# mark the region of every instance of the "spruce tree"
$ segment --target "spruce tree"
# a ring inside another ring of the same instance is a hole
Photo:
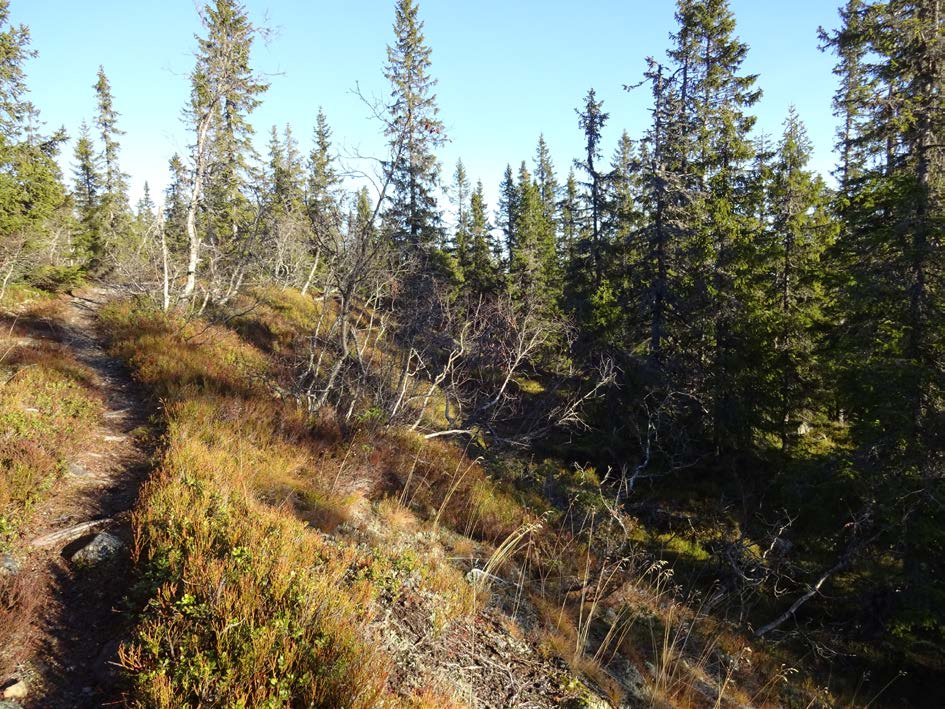
[[[110,85],[103,69],[100,65],[94,86],[97,102],[97,110],[95,122],[101,147],[100,159],[102,172],[102,187],[100,200],[103,252],[108,253],[121,246],[128,236],[131,225],[131,214],[128,201],[127,186],[128,176],[120,169],[119,158],[120,149],[119,138],[125,133],[118,128],[119,114],[115,108]]]
[[[582,255],[588,262],[584,267],[586,274],[588,291],[585,297],[591,297],[600,285],[603,278],[605,241],[604,214],[608,174],[600,170],[602,132],[610,115],[603,111],[603,101],[597,100],[595,89],[590,89],[584,100],[583,110],[577,110],[580,126],[584,134],[585,142],[585,154],[583,160],[576,162],[576,166],[585,172],[587,180],[585,184],[588,225],[586,240],[582,247]]]
[[[544,135],[539,135],[535,158],[535,179],[538,185],[546,221],[552,224],[557,224],[558,202],[558,188],[551,156]]]
[[[806,425],[813,414],[823,409],[824,391],[816,356],[818,345],[817,333],[824,328],[825,275],[822,257],[835,235],[835,222],[829,212],[829,192],[822,178],[812,173],[809,166],[813,146],[793,106],[784,124],[784,131],[778,146],[768,191],[770,241],[762,273],[774,275],[767,282],[763,311],[764,319],[771,327],[764,349],[774,357],[764,374],[771,386],[773,407],[768,415],[781,441],[782,450],[787,451],[799,427]]]
[[[30,48],[30,30],[24,25],[12,25],[10,21],[9,0],[0,0],[0,55],[3,59],[0,65],[0,134],[3,140],[5,149],[11,148],[22,136],[24,125],[31,107],[25,97],[28,92],[24,67],[25,61],[36,56],[36,52]]]
[[[689,135],[683,90],[685,72],[671,71],[651,58],[644,78],[650,85],[652,100],[651,125],[641,141],[639,184],[642,226],[632,239],[630,270],[631,274],[627,329],[631,342],[645,343],[642,353],[647,357],[654,386],[687,391],[693,386],[677,363],[685,358],[679,334],[686,323],[678,317],[686,289],[681,277],[685,273],[684,246],[686,231],[693,223],[693,205],[692,182],[688,172]]]
[[[312,146],[307,162],[308,172],[305,191],[305,210],[307,214],[309,226],[309,250],[312,263],[306,282],[302,289],[303,293],[307,292],[311,285],[321,262],[322,247],[327,243],[338,243],[343,226],[343,221],[340,189],[341,179],[335,166],[335,158],[332,151],[331,132],[326,115],[320,106],[317,114]],[[362,196],[358,194],[358,204],[362,204]]]
[[[555,248],[554,224],[547,220],[539,186],[528,171],[526,164],[522,162],[519,172],[517,188],[519,202],[516,217],[515,229],[516,239],[510,255],[509,274],[509,284],[513,297],[523,304],[529,304],[549,313],[557,303],[557,264]]]
[[[142,195],[135,208],[135,215],[136,229],[139,235],[145,234],[151,227],[154,224],[157,214],[156,206],[151,195],[149,183],[146,180],[143,186]]]
[[[474,295],[497,294],[501,285],[500,273],[495,258],[495,250],[492,240],[491,231],[487,216],[487,210],[482,182],[480,180],[472,192],[469,211],[470,229],[468,264],[464,272],[465,289]]]
[[[120,115],[115,108],[110,85],[103,69],[100,65],[94,87],[97,100],[97,112],[95,120],[102,146],[101,159],[103,173],[104,201],[114,201],[116,206],[120,208],[122,200],[127,200],[127,175],[121,171],[119,163],[120,146],[118,140],[125,133],[117,127]]]
[[[840,119],[835,147],[840,157],[835,174],[840,186],[840,196],[845,199],[848,192],[862,177],[866,161],[866,155],[860,142],[854,138],[865,130],[862,123],[866,115],[866,107],[876,86],[876,77],[871,75],[866,68],[867,38],[867,8],[865,0],[848,0],[840,10],[841,30],[829,34],[822,27],[819,32],[823,48],[833,48],[839,60],[833,71],[840,83],[834,98],[835,116]]]
[[[606,214],[609,222],[608,231],[612,233],[607,259],[607,278],[613,291],[614,302],[619,301],[622,312],[614,312],[605,317],[611,329],[617,326],[620,319],[625,318],[632,299],[631,293],[632,289],[631,282],[637,275],[632,265],[640,259],[640,244],[636,237],[640,227],[637,204],[638,192],[637,156],[635,145],[625,130],[621,135],[611,163],[611,178],[608,188]]]
[[[817,359],[820,342],[818,334],[825,328],[825,275],[824,253],[836,235],[836,223],[830,212],[830,193],[822,178],[809,169],[812,145],[804,126],[793,107],[785,120],[783,134],[768,164],[766,147],[759,146],[759,180],[764,186],[762,229],[755,241],[756,259],[750,277],[758,297],[753,298],[746,316],[757,361],[748,373],[763,421],[758,427],[778,436],[783,453],[789,453],[798,431],[821,419],[826,407],[822,368]]]
[[[558,260],[560,269],[564,270],[575,257],[575,251],[581,231],[581,212],[579,186],[573,168],[569,172],[563,191],[563,196],[558,206],[559,210],[559,220],[557,247]]]
[[[342,180],[337,171],[331,145],[331,132],[325,112],[319,107],[314,132],[313,145],[308,162],[308,175],[306,201],[310,220],[315,229],[323,229],[335,224],[338,216],[338,191]]]
[[[73,188],[72,192],[81,232],[76,241],[93,264],[97,265],[103,254],[104,246],[102,234],[103,228],[102,200],[101,196],[104,186],[104,179],[100,171],[100,160],[93,142],[88,125],[84,121],[79,128],[79,135],[74,148],[73,181]]]
[[[726,0],[678,0],[677,13],[678,26],[670,56],[682,76],[680,121],[693,136],[682,170],[688,171],[693,189],[685,235],[687,256],[682,318],[691,328],[684,338],[688,365],[695,373],[695,384],[711,402],[713,445],[717,451],[750,446],[752,423],[757,417],[750,392],[743,386],[742,375],[751,369],[741,327],[752,295],[738,290],[747,281],[742,277],[752,264],[751,243],[758,226],[751,217],[750,198],[743,181],[754,155],[750,134],[756,120],[749,110],[760,99],[760,90],[755,87],[756,77],[741,72],[749,48],[735,36],[735,19]]]
[[[305,173],[301,155],[290,125],[286,124],[281,135],[274,125],[271,130],[269,168],[273,203],[279,212],[292,215],[301,214],[304,209],[305,187]]]
[[[41,125],[37,111],[28,98],[25,63],[37,54],[30,47],[30,34],[27,26],[11,24],[8,0],[0,0],[0,234],[6,235],[0,241],[0,278],[4,284],[9,282],[14,273],[24,268],[49,220],[62,205],[65,193],[56,157],[66,137],[64,129],[47,136],[39,132]]]
[[[509,258],[515,246],[516,238],[516,226],[521,199],[518,186],[516,185],[511,166],[507,164],[499,188],[499,201],[497,215],[497,225],[502,231],[504,244],[498,249],[496,256],[500,263]]]
[[[470,183],[461,158],[457,162],[454,174],[452,196],[456,211],[456,221],[453,238],[452,251],[457,263],[460,273],[464,276],[471,267],[471,235],[472,229],[470,209]]]
[[[385,75],[391,86],[390,121],[386,131],[392,155],[386,166],[390,181],[384,220],[391,240],[409,255],[419,256],[441,242],[440,216],[437,201],[439,168],[435,152],[446,140],[443,124],[438,117],[439,111],[434,90],[437,81],[430,76],[431,50],[425,43],[423,24],[418,15],[419,8],[416,0],[398,0],[394,27],[395,41],[388,48]]]
[[[190,175],[182,159],[176,153],[170,158],[168,166],[170,179],[164,193],[164,213],[165,231],[168,240],[175,251],[183,249],[186,244],[186,226],[189,200],[190,196]]]

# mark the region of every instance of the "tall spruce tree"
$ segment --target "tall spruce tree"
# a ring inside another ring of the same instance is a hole
[[[314,228],[323,229],[336,224],[339,214],[339,198],[338,193],[341,183],[341,178],[336,169],[334,156],[332,152],[331,131],[326,114],[319,108],[314,129],[313,146],[309,156],[306,200],[309,216]]]
[[[515,246],[516,238],[516,226],[521,200],[519,190],[514,178],[511,166],[507,163],[499,189],[499,202],[497,212],[497,225],[502,231],[504,244],[502,244],[497,253],[497,257],[500,263],[504,261],[507,265],[507,260]],[[500,252],[504,250],[504,255]]]
[[[558,202],[558,186],[555,175],[554,167],[549,148],[543,134],[539,138],[534,161],[535,179],[538,185],[546,221],[552,224],[557,224]]]
[[[510,255],[509,270],[509,284],[513,297],[522,303],[527,303],[549,313],[557,303],[558,295],[557,263],[555,245],[554,223],[548,221],[539,185],[532,177],[524,161],[520,167],[517,188],[519,202],[516,217],[515,228],[516,238]]]
[[[120,115],[115,108],[110,84],[103,69],[100,65],[94,87],[97,101],[97,110],[95,122],[101,144],[102,190],[100,200],[103,224],[103,237],[106,249],[111,245],[117,245],[125,237],[130,226],[130,215],[127,190],[128,175],[121,171],[119,160],[120,147],[119,139],[125,133],[117,127]]]
[[[877,78],[866,69],[867,37],[867,6],[865,0],[848,0],[840,10],[841,30],[830,34],[821,28],[819,32],[823,48],[833,48],[839,60],[833,71],[840,83],[834,98],[834,110],[839,122],[835,147],[840,157],[835,174],[840,187],[840,197],[846,199],[848,190],[858,183],[862,176],[867,156],[860,141],[854,138],[864,131],[863,121],[866,116],[865,109],[876,86]]]
[[[691,326],[684,339],[688,367],[695,373],[695,386],[710,403],[713,445],[717,451],[751,446],[752,422],[758,416],[741,376],[752,367],[742,340],[750,335],[739,330],[752,295],[738,291],[746,281],[742,276],[752,263],[752,236],[758,228],[751,217],[750,194],[744,182],[754,155],[750,134],[756,119],[748,112],[761,96],[755,85],[756,76],[742,73],[742,66],[749,48],[735,36],[735,19],[726,0],[679,0],[677,7],[678,30],[673,34],[674,45],[669,55],[681,76],[679,120],[693,138],[682,167],[694,190],[687,206],[685,284],[682,319]]]
[[[184,162],[176,152],[168,162],[169,180],[164,192],[164,212],[165,232],[169,243],[175,252],[184,249],[186,242],[186,228],[188,208],[188,203],[190,195],[190,175]]]
[[[271,130],[269,152],[269,167],[273,206],[283,214],[301,214],[304,210],[305,188],[305,171],[301,155],[290,125],[286,124],[281,135],[274,125]]]
[[[474,295],[496,294],[500,289],[501,282],[499,269],[495,259],[495,250],[487,215],[487,209],[482,181],[478,181],[471,195],[469,212],[470,230],[468,266],[464,272],[465,289]]]
[[[93,142],[88,125],[84,121],[80,127],[73,154],[73,188],[72,192],[81,232],[75,241],[93,265],[97,265],[103,253],[101,195],[104,181],[100,169],[100,159]]]
[[[764,274],[766,285],[763,307],[753,315],[764,322],[767,330],[762,349],[772,357],[762,373],[771,394],[771,407],[767,415],[773,432],[779,436],[783,450],[787,452],[799,428],[803,429],[818,412],[824,410],[824,393],[821,370],[817,361],[818,333],[824,329],[825,283],[825,265],[822,261],[825,250],[834,239],[836,223],[829,212],[829,192],[822,178],[812,173],[809,167],[812,145],[804,126],[793,106],[785,120],[783,134],[777,148],[768,187],[768,249],[756,275]],[[758,388],[765,386],[759,377]]]
[[[341,185],[341,177],[338,173],[332,148],[331,138],[332,132],[326,115],[320,106],[316,119],[313,135],[312,149],[309,154],[305,201],[309,224],[309,236],[311,241],[309,247],[312,263],[307,280],[302,289],[304,294],[310,288],[321,262],[321,246],[328,242],[336,241],[343,227]],[[358,205],[362,204],[361,195],[358,194]],[[354,228],[359,227],[356,222]]]
[[[653,385],[682,390],[688,389],[676,363],[683,359],[679,332],[685,321],[678,319],[685,287],[680,278],[685,271],[683,262],[685,230],[692,224],[692,181],[688,172],[689,142],[686,108],[682,88],[685,82],[685,71],[671,71],[651,58],[644,79],[650,86],[652,99],[651,124],[641,143],[639,184],[642,226],[635,236],[636,248],[631,248],[631,295],[627,300],[635,305],[628,309],[630,342],[645,343],[643,349],[652,373],[657,375]]]
[[[0,0],[0,235],[0,291],[19,273],[25,269],[48,222],[62,205],[65,198],[65,191],[56,158],[66,137],[64,129],[47,136],[40,133],[41,123],[36,109],[28,99],[25,64],[37,54],[30,47],[30,34],[27,26],[11,24],[8,0]]]
[[[640,260],[640,242],[636,237],[640,224],[637,201],[639,191],[636,147],[626,130],[621,135],[612,159],[610,173],[612,177],[608,186],[606,214],[609,223],[608,230],[612,235],[608,250],[606,276],[611,292],[610,312],[600,312],[599,319],[607,324],[608,335],[612,340],[622,337],[615,330],[621,326],[632,306],[634,288],[631,281],[638,275],[632,265]]]
[[[557,252],[560,269],[566,269],[568,265],[575,257],[575,251],[581,231],[581,211],[579,187],[573,167],[569,172],[563,191],[562,198],[558,206],[560,220],[558,230]]]
[[[418,255],[441,242],[441,219],[437,204],[439,168],[435,152],[446,140],[444,127],[438,116],[439,110],[434,89],[437,81],[430,76],[431,49],[426,45],[417,0],[398,0],[394,27],[395,41],[388,47],[385,75],[391,86],[390,121],[386,131],[392,153],[387,168],[391,180],[384,218],[391,240],[410,255]]]
[[[139,236],[145,235],[154,223],[157,216],[157,209],[151,194],[149,183],[145,181],[141,197],[138,201],[135,208],[135,227],[136,231]]]
[[[466,272],[471,268],[471,233],[472,229],[470,207],[470,183],[463,163],[461,159],[457,161],[453,182],[452,196],[456,211],[456,221],[451,248],[461,274],[465,277]]]
[[[586,203],[587,225],[586,241],[582,248],[583,256],[588,262],[584,268],[588,282],[588,297],[592,296],[600,285],[603,278],[604,270],[605,233],[604,222],[607,185],[609,174],[601,171],[602,154],[601,149],[602,131],[609,118],[609,114],[603,111],[603,101],[597,100],[595,89],[590,89],[584,100],[584,109],[577,110],[580,126],[584,134],[585,142],[585,153],[583,159],[575,163],[586,175]]]

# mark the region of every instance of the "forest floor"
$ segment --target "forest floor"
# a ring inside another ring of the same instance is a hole
[[[0,650],[0,696],[18,697],[6,706],[66,708],[102,706],[117,693],[116,653],[131,616],[122,606],[131,582],[131,512],[150,467],[149,403],[120,361],[108,355],[96,334],[95,311],[109,299],[107,291],[87,289],[65,298],[48,315],[17,317],[10,332],[19,347],[64,347],[93,374],[88,386],[101,397],[103,413],[97,423],[82,433],[82,451],[66,462],[65,469],[48,494],[31,511],[11,552],[19,567],[17,582],[30,593],[30,616],[18,618],[11,642]],[[93,541],[112,543],[104,552],[105,560],[77,564],[74,555]]]

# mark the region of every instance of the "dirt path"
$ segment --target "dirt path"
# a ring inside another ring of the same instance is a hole
[[[0,650],[0,687],[15,679],[27,682],[28,697],[18,700],[23,707],[52,708],[97,707],[115,700],[117,675],[114,664],[118,644],[128,626],[128,614],[123,603],[130,585],[130,514],[149,468],[147,401],[121,363],[108,355],[96,336],[95,313],[109,297],[106,291],[89,289],[69,298],[62,311],[62,320],[25,323],[30,338],[55,340],[69,348],[77,358],[95,372],[106,410],[97,428],[89,431],[85,450],[69,462],[67,473],[34,512],[21,538],[24,560],[21,573],[32,575],[30,586],[42,595],[33,623],[14,647]],[[104,530],[125,543],[115,560],[81,569],[69,559]]]

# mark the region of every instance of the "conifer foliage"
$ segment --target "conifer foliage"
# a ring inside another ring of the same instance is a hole
[[[390,118],[386,131],[391,147],[392,156],[387,166],[390,182],[390,194],[384,217],[392,242],[413,252],[420,252],[441,242],[440,219],[437,201],[439,165],[434,151],[446,141],[445,127],[438,117],[439,111],[434,91],[437,81],[431,75],[431,49],[426,43],[417,0],[398,0],[394,28],[395,40],[388,48],[385,75],[391,86]]]

